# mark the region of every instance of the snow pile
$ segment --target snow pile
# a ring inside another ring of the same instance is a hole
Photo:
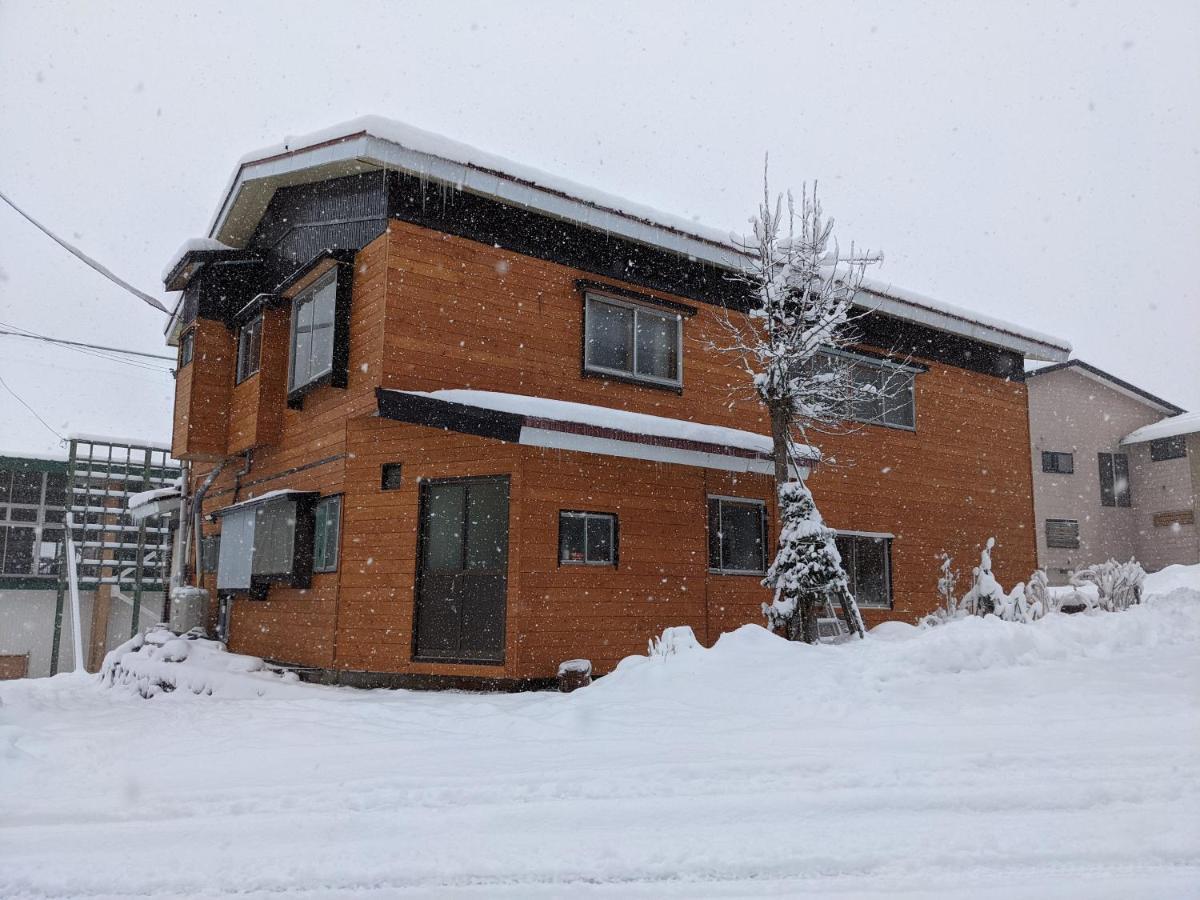
[[[162,627],[135,636],[106,655],[100,673],[101,682],[106,686],[127,688],[145,698],[176,691],[198,695],[238,698],[273,696],[289,693],[300,679],[295,673],[267,665],[262,659],[228,652],[224,644],[189,633],[181,636]]]
[[[666,694],[676,699],[733,696],[742,712],[780,715],[789,706],[805,706],[815,697],[833,698],[855,693],[856,687],[878,690],[891,683],[929,681],[970,672],[995,677],[1009,669],[1106,658],[1195,641],[1200,637],[1200,567],[1175,566],[1148,580],[1151,597],[1120,615],[1075,616],[1052,612],[1030,624],[987,616],[965,616],[931,629],[890,621],[871,630],[867,640],[838,645],[808,645],[787,640],[757,625],[747,625],[721,636],[711,649],[679,641],[679,629],[669,629],[651,648],[649,656],[629,656],[610,674],[589,689],[611,703],[615,693],[632,700],[645,692]],[[774,683],[801,686],[793,693],[770,689]],[[680,649],[663,652],[664,645]]]

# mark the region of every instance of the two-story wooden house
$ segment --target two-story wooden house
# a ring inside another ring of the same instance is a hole
[[[746,299],[730,276],[738,257],[726,236],[402,125],[371,117],[245,157],[223,197],[207,238],[187,244],[165,273],[167,289],[183,292],[168,333],[179,349],[173,452],[190,465],[189,494],[202,493],[204,539],[198,577],[218,598],[231,648],[314,669],[352,683],[403,683],[410,676],[523,682],[552,677],[561,660],[586,656],[603,673],[669,625],[689,625],[706,643],[747,622],[762,623],[760,582],[776,533],[766,421],[734,360],[719,353],[724,317],[743,315]],[[935,605],[936,555],[944,549],[968,563],[987,536],[997,537],[996,568],[1002,580],[1025,578],[1036,562],[1023,359],[1065,360],[1069,348],[1057,340],[873,283],[859,364],[863,378],[881,378],[903,362],[908,389],[879,409],[861,411],[871,425],[825,443],[809,482],[840,546],[867,621],[914,620]]]

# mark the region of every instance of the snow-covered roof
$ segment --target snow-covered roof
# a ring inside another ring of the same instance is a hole
[[[1071,344],[1065,340],[957,306],[896,286],[886,281],[872,278],[864,278],[861,283],[861,289],[879,301],[865,304],[882,313],[901,319],[918,322],[940,330],[964,335],[986,343],[1016,350],[1027,357],[1050,360],[1065,360],[1071,351]]]
[[[202,237],[185,240],[175,252],[163,269],[161,275],[161,280],[165,282],[175,269],[189,253],[209,251],[226,251],[234,249],[218,240],[212,238]]]
[[[1173,416],[1142,427],[1129,434],[1122,440],[1121,444],[1131,444],[1184,435],[1200,432],[1200,411]]]
[[[1096,382],[1124,396],[1142,403],[1167,416],[1174,416],[1184,412],[1182,408],[1087,362],[1080,359],[1071,359],[1064,362],[1031,370],[1026,373],[1026,380],[1066,370]]]
[[[177,497],[181,492],[180,481],[176,480],[171,486],[136,493],[128,496],[126,503],[127,507],[131,509],[162,499]]]
[[[450,389],[428,392],[377,389],[379,415],[388,419],[548,449],[573,451],[740,472],[773,473],[772,441],[768,436],[749,431],[562,400],[469,389]],[[800,478],[819,461],[819,450],[802,446],[797,464]]]
[[[241,247],[249,240],[276,189],[384,168],[401,171],[477,194],[732,270],[739,268],[742,240],[733,233],[652,208],[394,120],[367,115],[254,151],[241,159],[209,228],[210,239],[224,246]],[[870,290],[882,301],[875,305],[883,313],[1046,360],[1064,360],[1071,348],[1062,340],[879,283]]]
[[[428,397],[485,409],[522,415],[539,419],[569,422],[631,433],[740,448],[770,455],[774,449],[771,436],[748,431],[589,404],[539,397],[470,389],[446,389],[431,392],[404,391],[400,393]],[[805,451],[811,459],[820,455],[816,448],[806,447]]]
[[[230,505],[214,511],[212,515],[218,516],[223,515],[235,510],[250,506],[262,504],[272,500],[296,496],[303,496],[315,493],[310,491],[304,491],[293,489],[277,489]]]

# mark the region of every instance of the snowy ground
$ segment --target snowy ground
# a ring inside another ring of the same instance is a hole
[[[580,693],[494,696],[330,689],[240,675],[221,683],[211,698],[179,691],[149,699],[69,677],[0,685],[0,896],[331,897],[672,897],[772,895],[851,897],[1200,897],[1200,588],[1200,568],[1151,577],[1152,602],[1124,613],[1050,617],[1031,626],[973,619],[926,631],[888,625],[863,644],[812,648],[791,645],[750,627],[724,638],[716,649],[632,662]]]

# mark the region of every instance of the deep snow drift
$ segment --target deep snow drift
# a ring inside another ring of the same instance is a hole
[[[616,672],[576,694],[485,695],[345,690],[294,684],[267,674],[222,671],[211,696],[179,690],[143,701],[132,684],[110,689],[73,677],[0,684],[0,896],[277,896],[698,896],[1189,897],[1200,883],[1200,567],[1175,568],[1147,580],[1148,604],[1120,613],[1053,615],[1031,625],[969,619],[926,630],[895,624],[876,629],[871,640],[832,647],[791,645],[752,625],[723,637],[715,648],[626,660]]]

